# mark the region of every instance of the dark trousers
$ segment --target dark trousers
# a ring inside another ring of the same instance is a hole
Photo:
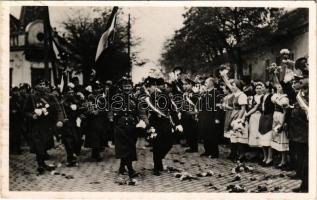
[[[125,167],[127,167],[128,171],[128,172],[129,177],[132,177],[135,172],[132,165],[132,160],[128,158],[121,158],[120,162],[119,173],[120,173],[125,171]]]
[[[21,151],[21,138],[22,132],[20,128],[18,127],[14,128],[13,129],[11,125],[10,127],[9,134],[9,153],[12,154],[19,154]]]
[[[185,115],[184,113],[182,123],[184,130],[184,134],[186,137],[187,143],[190,148],[191,149],[197,151],[198,149],[198,134],[197,130],[198,126],[197,122],[194,118],[194,117],[190,115]]]
[[[80,134],[78,131],[77,127],[69,122],[64,124],[66,125],[62,128],[58,130],[61,134],[61,138],[65,148],[67,156],[67,161],[70,162],[74,161],[76,160],[76,156],[75,158],[74,154],[79,155],[81,148],[81,143],[82,143]]]
[[[301,189],[302,191],[307,192],[308,192],[308,170],[309,170],[308,166],[309,162],[308,155],[308,144],[306,143],[301,143],[292,141],[291,140],[289,144],[290,152],[290,156],[291,164],[292,168],[296,171],[297,176],[302,180]]]
[[[219,155],[218,142],[214,140],[211,138],[208,138],[204,139],[204,145],[205,153],[213,156],[218,157]]]
[[[153,154],[154,169],[154,170],[161,171],[163,170],[163,165],[161,157],[160,157],[155,154]]]

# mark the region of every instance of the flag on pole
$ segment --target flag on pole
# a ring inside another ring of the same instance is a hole
[[[114,32],[115,26],[116,17],[118,9],[118,8],[119,7],[115,6],[112,11],[108,21],[107,23],[106,30],[102,35],[99,41],[96,53],[95,61],[97,61],[100,56],[104,50],[108,48],[109,44],[109,40],[114,39],[110,37],[113,32]]]
[[[62,93],[64,88],[65,83],[64,82],[64,77],[62,73],[61,80],[61,81],[59,85],[60,92]]]

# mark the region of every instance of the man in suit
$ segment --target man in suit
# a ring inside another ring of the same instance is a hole
[[[205,152],[200,155],[203,156],[207,156],[211,158],[219,158],[219,148],[218,150],[219,139],[221,134],[219,124],[220,126],[220,118],[218,115],[217,105],[220,101],[219,96],[220,98],[219,92],[215,87],[214,83],[214,79],[210,77],[205,80],[206,91],[202,94],[200,111],[198,115],[198,129],[201,133],[204,143],[204,148]]]

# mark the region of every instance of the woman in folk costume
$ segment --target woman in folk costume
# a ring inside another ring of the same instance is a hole
[[[249,120],[249,146],[252,147],[260,147],[259,140],[260,136],[259,129],[259,122],[261,114],[260,109],[261,109],[260,104],[261,97],[263,96],[263,90],[264,84],[261,82],[259,82],[255,84],[255,90],[256,94],[253,96],[252,101],[252,107],[248,112],[246,115],[246,117],[250,117]]]
[[[224,108],[225,114],[224,131],[224,137],[230,139],[230,134],[231,134],[230,130],[230,126],[232,119],[231,117],[233,109],[233,98],[234,96],[230,91],[228,87],[224,86],[223,89],[224,94],[227,95],[223,98],[222,105],[223,110]]]
[[[264,93],[264,94],[261,98],[259,106],[261,114],[259,121],[259,128],[258,130],[260,134],[259,137],[259,144],[263,149],[263,159],[261,163],[259,163],[265,166],[268,166],[272,164],[272,151],[271,147],[272,131],[273,116],[274,110],[274,105],[272,101],[271,102],[272,92],[271,94],[272,89],[272,85],[269,82],[263,85]]]
[[[231,80],[229,80],[227,74],[222,72],[219,73],[227,86],[232,92],[234,96],[233,103],[233,110],[231,116],[232,121],[231,124],[231,134],[230,138],[231,144],[231,152],[229,156],[230,159],[236,159],[236,158],[241,161],[244,160],[245,156],[245,145],[248,144],[248,125],[245,121],[246,108],[248,103],[246,94],[242,92],[243,84],[240,80],[235,79]]]
[[[271,147],[277,151],[280,152],[281,156],[281,160],[277,167],[279,168],[283,168],[286,166],[287,158],[287,153],[289,150],[289,141],[285,131],[285,121],[286,109],[288,108],[289,104],[289,100],[288,95],[284,93],[282,85],[278,83],[275,83],[275,93],[272,95],[271,100],[274,104],[275,108],[274,109],[273,119],[272,130],[272,134]]]

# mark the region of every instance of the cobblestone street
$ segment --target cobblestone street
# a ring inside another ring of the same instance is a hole
[[[29,153],[27,147],[23,148],[23,154],[10,156],[10,167],[9,182],[10,191],[70,191],[119,192],[228,192],[227,186],[237,184],[245,186],[245,192],[256,192],[260,189],[265,192],[291,192],[291,189],[296,188],[300,185],[300,181],[290,179],[288,175],[294,173],[281,171],[272,167],[264,168],[255,163],[248,162],[245,164],[255,169],[248,172],[244,171],[240,173],[241,178],[236,177],[232,170],[237,164],[224,158],[228,153],[228,148],[225,146],[221,146],[221,154],[219,159],[212,159],[198,156],[202,151],[202,145],[199,146],[200,150],[199,153],[185,153],[184,148],[179,145],[175,145],[164,161],[164,166],[171,170],[166,170],[159,176],[152,175],[152,153],[148,148],[144,148],[144,140],[140,139],[137,145],[138,157],[138,161],[134,163],[134,167],[140,174],[136,179],[136,185],[121,185],[117,182],[123,178],[117,175],[117,169],[120,161],[114,158],[114,149],[108,147],[103,153],[103,161],[98,163],[90,161],[90,149],[83,149],[78,167],[68,168],[65,165],[64,149],[60,146],[58,148],[48,151],[52,157],[49,163],[54,162],[58,167],[55,175],[48,172],[41,176],[37,175],[36,168],[35,155]],[[194,179],[188,180],[181,180],[175,177],[175,169],[179,169],[192,175]],[[201,173],[210,170],[208,175]]]

